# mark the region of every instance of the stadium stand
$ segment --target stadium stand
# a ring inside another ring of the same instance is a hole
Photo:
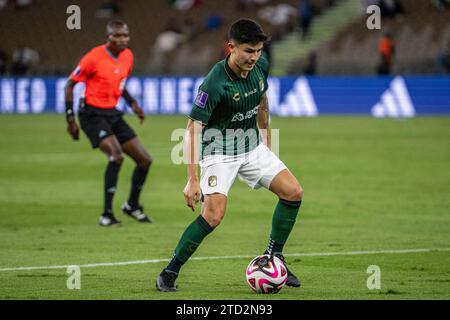
[[[170,68],[165,72],[181,74],[203,73],[221,55],[227,29],[230,23],[243,16],[257,19],[257,11],[261,5],[246,6],[242,8],[239,1],[204,1],[199,5],[186,10],[175,9],[167,0],[148,1],[144,0],[119,0],[119,13],[105,17],[98,14],[100,8],[104,5],[104,1],[92,0],[81,0],[76,2],[81,9],[81,30],[69,30],[66,26],[66,21],[69,16],[66,12],[67,7],[72,4],[68,1],[35,1],[25,10],[19,10],[10,3],[0,10],[0,36],[2,40],[2,48],[10,58],[16,48],[26,46],[40,53],[41,62],[31,70],[30,74],[66,74],[74,68],[76,63],[87,50],[103,42],[105,38],[104,33],[106,21],[115,17],[122,18],[129,24],[132,38],[132,47],[136,57],[135,73],[144,74],[158,74],[161,70],[151,65],[154,44],[157,37],[170,23],[181,26],[187,21],[196,28],[197,32],[188,42],[178,47],[176,51],[169,53]],[[223,18],[223,24],[211,32],[205,29],[206,17],[212,12],[219,12]],[[270,34],[277,30],[268,23],[261,22]],[[289,0],[292,5],[296,5],[297,0]],[[271,3],[279,3],[287,1],[273,1]]]
[[[360,17],[335,34],[332,40],[315,49],[317,56],[317,75],[343,75],[347,74],[360,75],[366,75],[375,74],[379,61],[377,49],[379,41],[384,32],[392,33],[395,44],[395,56],[393,68],[393,73],[409,75],[416,74],[432,74],[438,72],[436,58],[439,53],[450,40],[450,10],[439,10],[432,1],[416,0],[401,1],[406,12],[394,18],[382,17],[382,30],[369,30],[366,26],[366,15]],[[287,74],[301,74],[307,58],[301,58],[292,63]]]
[[[332,38],[337,30],[342,29],[350,21],[354,20],[359,14],[358,8],[359,0],[342,0],[330,3],[322,2],[318,4],[321,6],[319,10],[315,9],[311,19],[308,35],[306,37],[297,29],[288,34],[275,44],[273,49],[274,53],[274,60],[272,72],[275,75],[285,75],[293,61],[307,57],[308,53],[312,51],[319,46]],[[317,8],[317,3],[314,7]]]
[[[338,8],[345,8],[342,4],[353,4],[360,12],[361,0],[309,0],[313,17],[311,29],[313,41],[303,41],[298,38],[299,22],[298,18],[299,6],[304,0],[234,1],[197,0],[192,7],[176,7],[174,0],[122,0],[109,2],[105,0],[80,0],[75,2],[81,9],[81,30],[69,30],[66,26],[66,21],[69,16],[65,11],[72,2],[34,0],[25,8],[18,8],[10,1],[0,9],[0,31],[2,59],[6,74],[11,73],[11,64],[14,53],[17,49],[28,48],[37,53],[39,62],[32,65],[26,74],[55,75],[67,75],[87,50],[103,42],[106,22],[115,17],[123,19],[129,23],[132,39],[131,44],[135,57],[134,74],[153,75],[203,75],[215,61],[223,56],[226,31],[230,23],[244,16],[258,20],[273,39],[272,51],[276,53],[274,61],[274,74],[303,74],[308,57],[316,56],[317,74],[374,74],[378,59],[377,44],[382,32],[368,30],[365,26],[365,15],[354,16],[339,12]],[[383,30],[389,29],[393,34],[396,45],[395,73],[414,74],[425,74],[435,72],[437,56],[450,39],[450,11],[434,5],[435,1],[413,0],[402,0],[406,13],[399,19],[383,19]],[[166,37],[163,41],[169,41],[169,49],[158,55],[155,49],[158,37],[170,27],[181,35],[173,45],[173,37]],[[283,63],[282,68],[278,68],[280,59]],[[290,48],[283,47],[288,41]],[[330,21],[338,22],[332,25]]]

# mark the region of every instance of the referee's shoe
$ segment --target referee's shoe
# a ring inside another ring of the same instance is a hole
[[[111,226],[116,225],[120,226],[121,222],[122,221],[117,220],[114,215],[110,212],[106,212],[101,215],[99,219],[99,225],[102,226]]]
[[[153,223],[153,220],[143,212],[143,207],[140,205],[136,208],[131,207],[128,202],[125,202],[122,206],[122,211],[127,215],[139,222],[146,223]]]

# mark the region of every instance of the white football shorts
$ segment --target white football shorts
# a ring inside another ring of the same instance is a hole
[[[224,194],[226,197],[237,175],[241,181],[248,184],[251,188],[256,189],[262,187],[269,188],[273,179],[278,173],[287,168],[283,162],[266,146],[261,142],[255,149],[247,153],[234,156],[226,155],[209,155],[200,161],[201,176],[200,180],[200,184],[203,195],[217,193]]]

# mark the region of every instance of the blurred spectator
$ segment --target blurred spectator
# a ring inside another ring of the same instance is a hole
[[[180,32],[184,35],[186,36],[186,40],[188,41],[194,39],[195,37],[198,33],[198,29],[194,22],[191,18],[188,17],[184,19],[180,25]]]
[[[187,10],[191,8],[194,4],[194,0],[177,0],[173,2],[173,7],[179,10]]]
[[[306,39],[307,36],[309,36],[310,25],[312,20],[312,14],[311,5],[309,0],[301,0],[299,1],[298,12],[298,21],[300,29],[302,39]]]
[[[394,41],[391,34],[388,31],[380,40],[378,45],[378,49],[380,60],[379,64],[377,67],[377,75],[390,75],[391,73],[393,62],[395,50],[395,46]]]
[[[297,12],[295,7],[288,4],[282,4],[284,3],[276,5],[271,5],[261,8],[258,12],[258,17],[263,20],[280,29],[282,33],[285,33],[293,30],[295,23]]]
[[[118,0],[110,0],[99,7],[96,12],[96,17],[101,18],[112,18],[120,13],[121,10],[119,5]]]
[[[191,8],[200,6],[203,4],[203,0],[169,0],[169,4],[176,9],[181,10],[186,10],[191,9]]]
[[[211,31],[216,30],[222,26],[223,22],[224,19],[223,19],[222,15],[216,12],[212,12],[207,15],[205,23],[205,28],[207,31]]]
[[[1,49],[0,50],[0,75],[4,75],[7,71],[8,61],[8,56],[6,52]]]
[[[15,0],[15,8],[18,9],[25,9],[29,7],[32,3],[34,1],[30,0]]]
[[[381,14],[383,17],[392,18],[398,18],[402,17],[405,12],[403,7],[399,0],[380,0],[379,4],[380,8]]]
[[[440,70],[438,71],[448,74],[450,74],[450,38],[440,54],[438,55],[437,59],[438,65]]]
[[[181,44],[187,40],[187,36],[181,33],[179,29],[173,24],[169,24],[164,31],[159,34],[156,39],[153,48],[153,55],[152,57],[153,61],[149,64],[154,66],[158,66],[162,74],[167,74],[169,70],[170,66],[170,59],[168,55],[174,50]]]
[[[432,0],[432,2],[436,8],[441,9],[439,10],[444,10],[449,8],[450,6],[450,1],[448,0]]]
[[[241,10],[254,9],[256,5],[257,6],[262,6],[268,3],[271,0],[239,0],[239,9]]]
[[[38,65],[40,61],[40,57],[39,53],[35,50],[27,47],[21,47],[14,50],[12,58],[12,66],[11,73],[14,75],[24,75],[28,73],[34,66]]]
[[[160,54],[164,54],[169,52],[175,49],[178,45],[182,43],[186,40],[186,36],[182,34],[178,28],[172,24],[169,24],[164,31],[160,33],[157,37],[155,41],[154,48],[155,53]]]
[[[303,74],[306,75],[311,76],[316,75],[317,69],[317,53],[314,51],[313,51],[309,53],[307,59],[306,58],[306,63],[303,69]]]
[[[2,10],[5,6],[6,8],[7,3],[8,5],[8,0],[0,0],[0,10]]]

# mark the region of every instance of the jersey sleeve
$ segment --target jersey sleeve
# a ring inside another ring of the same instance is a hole
[[[131,50],[127,49],[129,50],[129,68],[127,76],[127,78],[129,77],[133,69],[134,60],[134,56]]]
[[[219,103],[221,98],[221,91],[219,86],[215,84],[211,79],[206,79],[200,87],[196,96],[192,110],[189,116],[192,120],[200,121],[204,124],[207,124],[214,110]]]
[[[87,53],[81,60],[75,70],[71,73],[70,78],[75,82],[84,82],[92,75],[94,68],[94,63],[95,61],[90,53]]]

